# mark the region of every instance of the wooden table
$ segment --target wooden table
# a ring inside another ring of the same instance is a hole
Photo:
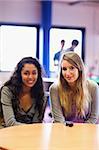
[[[41,124],[23,125],[10,127],[2,129],[0,129],[0,146],[7,148],[9,150],[99,150],[99,125],[85,124],[74,124],[74,126],[72,127],[68,127],[62,124],[58,123],[44,123],[46,124],[42,123]]]

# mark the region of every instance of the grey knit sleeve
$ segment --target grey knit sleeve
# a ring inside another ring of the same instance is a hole
[[[65,121],[65,119],[63,115],[61,106],[58,92],[58,88],[56,83],[53,83],[50,87],[49,92],[50,90],[50,103],[52,115],[54,119],[54,122],[60,122],[64,123]]]
[[[12,94],[9,88],[5,86],[4,86],[1,92],[1,101],[2,105],[3,113],[5,124],[7,126],[9,126],[18,125],[22,123],[16,121],[13,109],[11,100],[12,96]]]
[[[89,90],[91,95],[92,101],[91,99],[90,111],[89,109],[90,113],[88,120],[85,122],[90,123],[94,123],[92,124],[97,123],[99,123],[99,88],[98,84],[93,81],[89,81]]]

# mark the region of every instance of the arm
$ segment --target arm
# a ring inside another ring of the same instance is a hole
[[[93,123],[93,124],[97,123],[97,122],[99,118],[99,85],[98,87],[97,83],[94,83],[93,80],[91,85],[92,85],[91,89],[89,89],[89,90],[91,94],[92,99],[90,109],[90,115],[87,121],[85,122],[89,123]]]
[[[58,91],[57,85],[54,83],[50,86],[50,90],[49,88],[50,92],[50,102],[52,114],[53,117],[55,122],[60,122],[64,123],[65,121],[65,119],[63,115],[62,110],[60,103]]]
[[[54,56],[54,65],[57,66],[58,66],[58,61],[56,57],[56,53]]]
[[[58,60],[55,60],[54,63],[55,66],[58,66],[59,64]]]
[[[22,123],[16,121],[13,109],[11,100],[12,96],[12,94],[9,88],[7,87],[3,87],[3,88],[1,92],[1,100],[3,112],[4,119],[6,126],[9,126],[18,125]]]
[[[43,103],[41,112],[39,118],[41,123],[42,122],[44,121],[44,116],[47,105],[47,97],[44,96],[43,99],[44,100]]]

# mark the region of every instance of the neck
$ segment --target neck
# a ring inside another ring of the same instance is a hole
[[[30,93],[31,88],[29,87],[27,87],[23,85],[22,90],[23,93]]]
[[[73,88],[74,90],[76,83],[75,82],[71,83],[68,83],[68,84],[72,90]]]

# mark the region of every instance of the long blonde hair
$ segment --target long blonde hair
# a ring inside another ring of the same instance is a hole
[[[64,109],[65,116],[67,116],[71,114],[72,112],[72,102],[76,103],[75,104],[76,110],[76,115],[82,117],[86,116],[85,115],[85,111],[88,106],[88,103],[90,99],[90,95],[87,87],[88,86],[87,83],[85,73],[85,69],[84,64],[82,60],[77,53],[73,52],[68,52],[64,53],[61,59],[60,64],[59,83],[58,86],[59,91],[60,101],[61,104]],[[78,69],[79,75],[78,80],[77,78],[76,84],[74,89],[70,89],[72,88],[68,85],[68,83],[64,78],[62,74],[62,71],[61,64],[63,60],[67,60],[67,61]]]

